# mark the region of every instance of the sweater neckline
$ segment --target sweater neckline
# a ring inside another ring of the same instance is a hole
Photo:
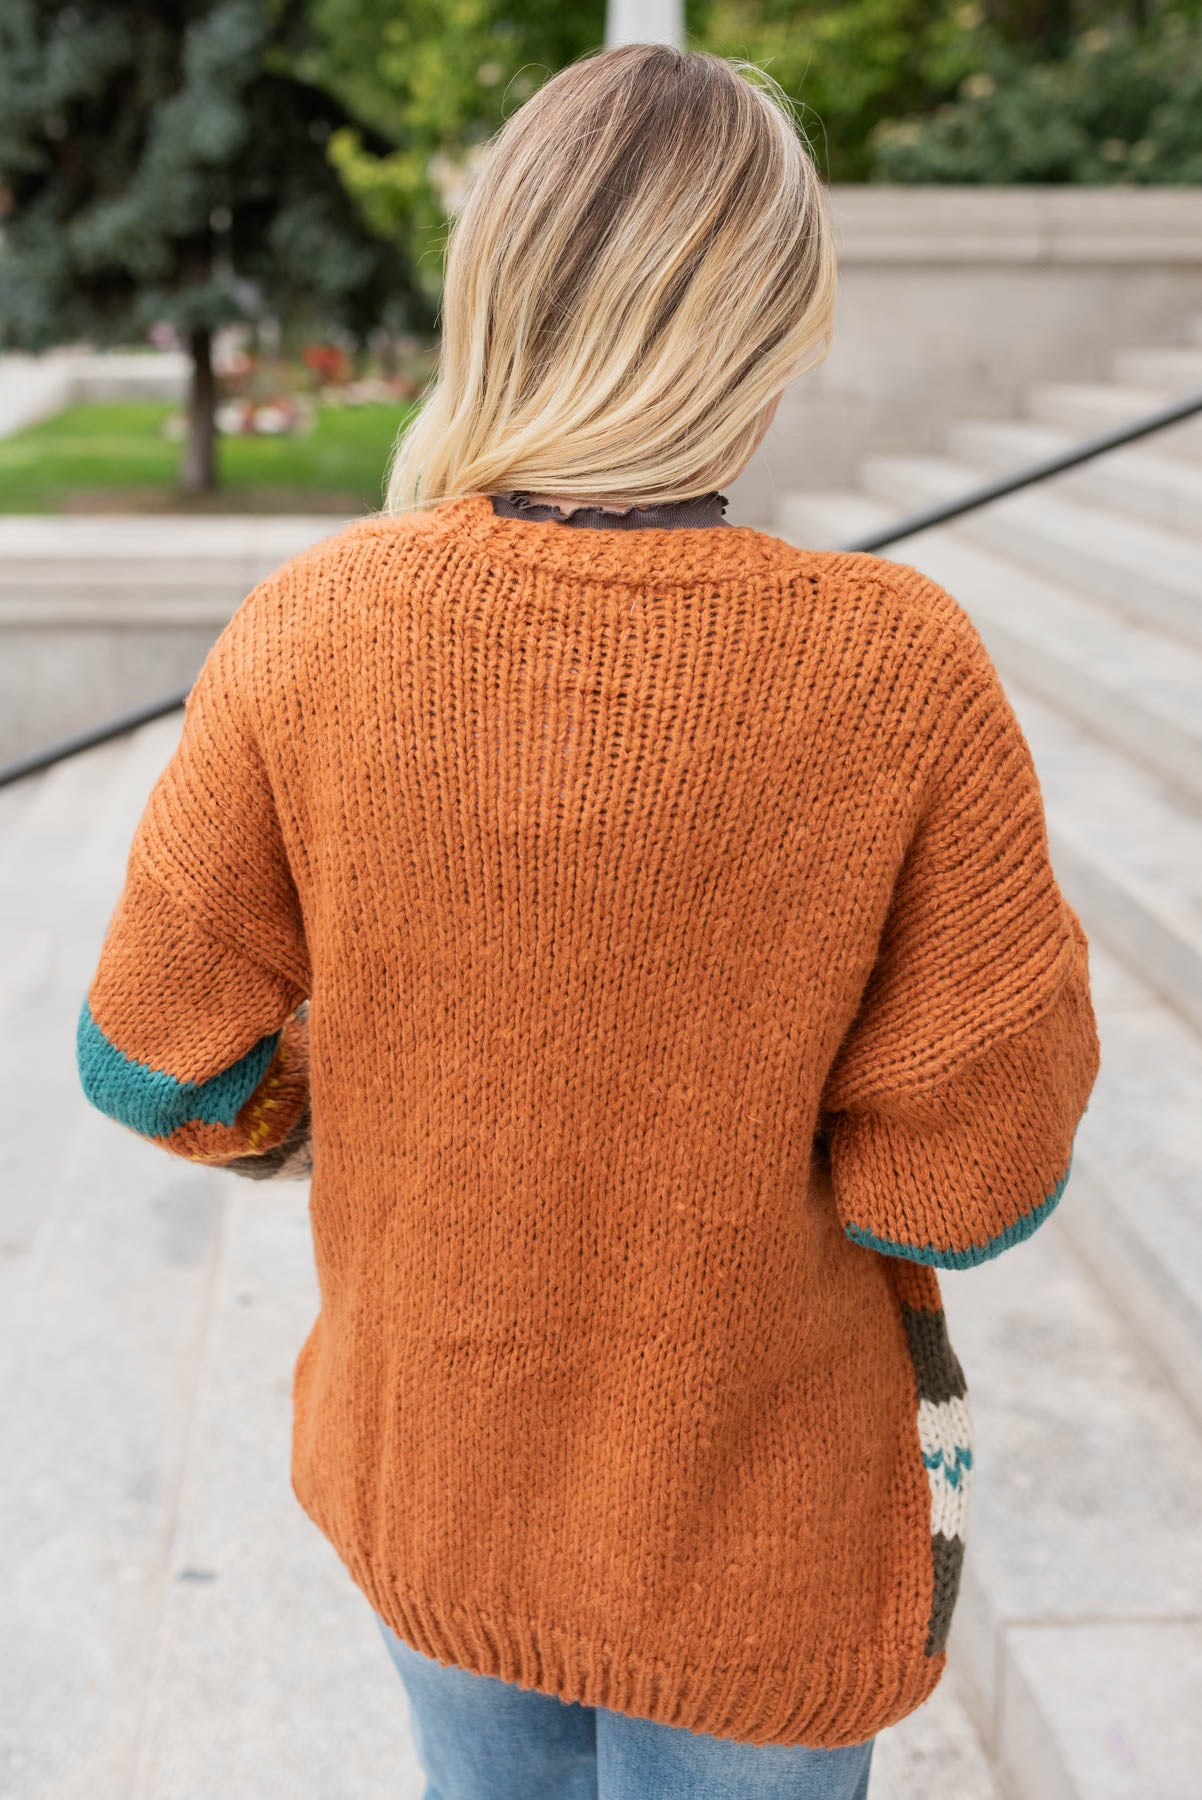
[[[476,494],[439,502],[423,512],[400,516],[397,521],[471,546],[497,567],[546,569],[582,580],[640,584],[652,580],[705,584],[745,580],[794,568],[804,552],[754,527],[724,523],[701,526],[642,526],[637,529],[566,530],[563,520],[508,517],[496,512],[490,494]]]

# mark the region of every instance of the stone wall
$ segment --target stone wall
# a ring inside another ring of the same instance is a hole
[[[346,523],[338,517],[170,517],[0,517],[0,765],[190,684],[225,621],[249,591],[283,562]]]
[[[933,447],[951,416],[1012,416],[1033,380],[1088,380],[1104,373],[1107,354],[1117,346],[1168,340],[1187,314],[1202,307],[1202,196],[1197,189],[960,188],[837,187],[832,194],[840,270],[835,336],[828,358],[786,392],[773,428],[749,469],[730,486],[731,516],[741,523],[769,524],[780,491],[847,485],[860,459],[871,452]]]

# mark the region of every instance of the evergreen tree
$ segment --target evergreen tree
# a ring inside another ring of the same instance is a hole
[[[361,337],[385,317],[395,326],[427,326],[430,303],[417,291],[407,257],[368,228],[328,157],[328,139],[359,122],[333,97],[294,72],[304,64],[307,22],[295,0],[82,0],[59,7],[40,0],[0,0],[0,346],[37,350],[66,340],[127,341],[160,320],[174,324],[189,346],[194,368],[182,484],[189,493],[215,485],[213,333],[230,321],[268,316],[285,321],[298,310]]]

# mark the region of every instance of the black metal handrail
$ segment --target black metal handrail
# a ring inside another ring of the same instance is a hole
[[[1088,438],[1069,450],[1031,464],[1018,471],[977,486],[948,501],[932,505],[841,547],[848,552],[875,552],[921,532],[949,522],[1105,454],[1202,413],[1202,393],[1162,408],[1132,423]],[[87,750],[114,739],[183,707],[191,688],[190,684],[158,700],[119,716],[100,726],[81,732],[0,768],[0,787],[4,787]]]

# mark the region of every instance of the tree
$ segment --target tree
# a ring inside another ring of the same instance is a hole
[[[444,209],[457,170],[470,164],[475,150],[546,77],[604,39],[604,0],[443,0],[308,0],[312,32],[306,70],[400,147],[376,156],[352,127],[332,141],[332,157],[378,226],[403,230],[423,248],[418,271],[431,292],[437,290]],[[960,77],[958,11],[941,0],[691,0],[686,9],[687,45],[764,64],[794,98],[823,171],[838,180],[865,178],[871,163],[870,131],[880,120],[935,106]],[[1039,0],[995,0],[998,5],[1036,5]]]
[[[285,321],[301,312],[361,337],[384,317],[397,327],[427,326],[431,310],[401,249],[371,229],[329,158],[330,141],[353,126],[377,155],[393,146],[357,121],[346,105],[298,74],[308,31],[303,9],[292,0],[174,0],[170,8],[144,0],[83,0],[56,8],[40,0],[0,0],[0,345],[35,350],[68,340],[127,341],[161,320],[174,324],[189,345],[193,374],[182,479],[185,491],[202,492],[215,485],[213,333],[225,323],[268,316]]]
[[[802,118],[824,171],[835,181],[880,179],[941,181],[1105,179],[1105,157],[1097,174],[1086,173],[1092,157],[1074,155],[1060,100],[1035,72],[1045,65],[1065,65],[1087,85],[1102,65],[1090,61],[1089,42],[1112,35],[1116,44],[1147,44],[1150,60],[1169,65],[1188,24],[1202,11],[1199,0],[958,0],[950,6],[943,0],[691,0],[687,20],[699,46],[763,63],[801,105]],[[1197,137],[1187,114],[1197,115],[1196,94],[1183,73],[1179,102],[1165,95],[1174,119],[1163,128],[1164,151],[1143,164],[1139,180],[1197,179],[1182,171],[1197,167],[1191,149],[1171,167],[1168,142]],[[1133,110],[1117,68],[1094,112]],[[991,81],[1007,86],[1013,73],[1025,90],[1013,109],[985,102]],[[1123,138],[1123,129],[1099,121],[1091,163],[1101,142]],[[998,108],[1008,113],[999,133],[1010,138],[1001,154],[990,145]],[[1074,110],[1090,110],[1088,93],[1071,99]],[[1142,69],[1136,77],[1141,93],[1147,86]]]
[[[391,144],[387,154],[379,155],[366,132],[353,126],[338,133],[331,142],[331,157],[379,230],[399,232],[420,248],[416,268],[426,294],[436,295],[440,287],[446,214],[457,202],[458,172],[471,166],[473,154],[546,78],[605,39],[605,2],[597,0],[433,0],[307,0],[311,37],[299,70],[338,96],[352,113]]]
[[[1197,185],[1202,179],[1202,22],[1182,11],[1163,11],[1149,24],[1096,26],[1071,39],[1065,53],[1034,58],[983,19],[973,39],[971,72],[960,82],[955,96],[931,114],[883,122],[874,135],[877,177],[892,181],[1012,184]]]

